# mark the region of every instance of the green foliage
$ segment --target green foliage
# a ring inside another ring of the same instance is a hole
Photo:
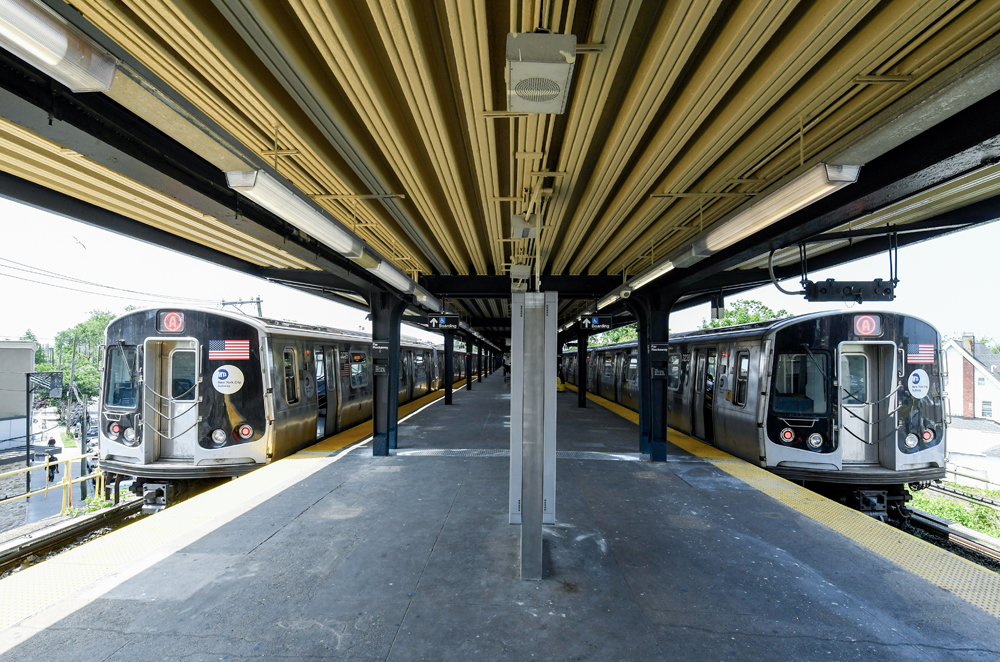
[[[77,448],[77,443],[74,437],[71,433],[63,431],[62,436],[62,443],[64,448]]]
[[[588,343],[589,346],[599,346],[619,343],[637,339],[638,335],[637,330],[637,325],[635,323],[604,332],[591,337]]]
[[[774,311],[759,301],[753,300],[736,300],[728,303],[723,319],[703,320],[702,328],[715,328],[790,317],[790,313],[783,309]]]
[[[97,496],[85,498],[83,507],[75,507],[71,508],[66,512],[69,516],[74,517],[95,512],[113,506],[115,502],[103,498],[103,496],[97,495]]]
[[[996,537],[1000,537],[1000,513],[987,506],[968,504],[944,497],[929,496],[926,492],[921,491],[912,494],[913,498],[909,505],[915,508],[957,523],[979,532]]]

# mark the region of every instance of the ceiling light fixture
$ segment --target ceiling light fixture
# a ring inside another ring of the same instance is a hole
[[[0,46],[48,74],[74,92],[110,91],[117,67],[118,60],[61,16],[38,0],[0,0]]]
[[[417,284],[387,261],[376,257],[365,251],[365,245],[355,236],[294,192],[263,170],[226,172],[227,182],[230,187],[323,244],[358,264],[387,284],[406,294],[415,293]],[[431,295],[421,291],[426,300],[425,306],[436,312],[440,310],[440,302]]]

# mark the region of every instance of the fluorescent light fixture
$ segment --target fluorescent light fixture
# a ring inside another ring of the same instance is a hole
[[[606,296],[597,302],[597,311],[607,307],[621,299],[617,293],[613,293]]]
[[[531,265],[519,265],[511,265],[509,268],[509,273],[511,278],[521,280],[527,279],[531,277]]]
[[[666,260],[643,272],[628,282],[628,284],[633,290],[642,287],[662,275],[674,269],[674,265],[671,261]]]
[[[48,74],[74,92],[110,91],[119,61],[61,16],[38,0],[0,0],[0,46]]]
[[[364,259],[363,244],[355,237],[308,203],[299,195],[289,189],[262,170],[226,172],[228,187],[241,193],[248,198],[347,258]]]
[[[442,303],[435,297],[418,286],[414,291],[414,296],[416,301],[432,312],[440,312],[444,310]]]
[[[404,274],[397,269],[387,261],[381,261],[376,268],[368,268],[368,271],[396,289],[408,294],[413,293],[416,288],[416,284]]]
[[[831,165],[820,163],[792,181],[751,205],[717,227],[710,230],[703,238],[695,242],[695,254],[702,255],[720,251],[740,241],[844,187],[857,181],[861,165]]]

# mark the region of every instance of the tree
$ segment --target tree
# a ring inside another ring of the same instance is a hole
[[[596,335],[591,338],[588,344],[591,346],[599,346],[619,343],[637,339],[638,335],[637,328],[637,323],[624,326],[601,333]]]
[[[724,317],[720,319],[707,320],[703,319],[702,328],[715,328],[790,317],[790,313],[783,309],[774,311],[759,301],[753,300],[734,300],[726,309]]]

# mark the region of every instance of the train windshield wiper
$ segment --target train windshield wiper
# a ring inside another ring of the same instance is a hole
[[[802,342],[801,346],[806,352],[810,358],[816,366],[825,380],[830,381],[822,365],[815,356],[808,345]]]
[[[123,344],[123,340],[117,340],[117,346],[118,348],[125,366],[129,373],[131,382],[134,387],[135,379],[134,374],[131,366],[125,354]]]

